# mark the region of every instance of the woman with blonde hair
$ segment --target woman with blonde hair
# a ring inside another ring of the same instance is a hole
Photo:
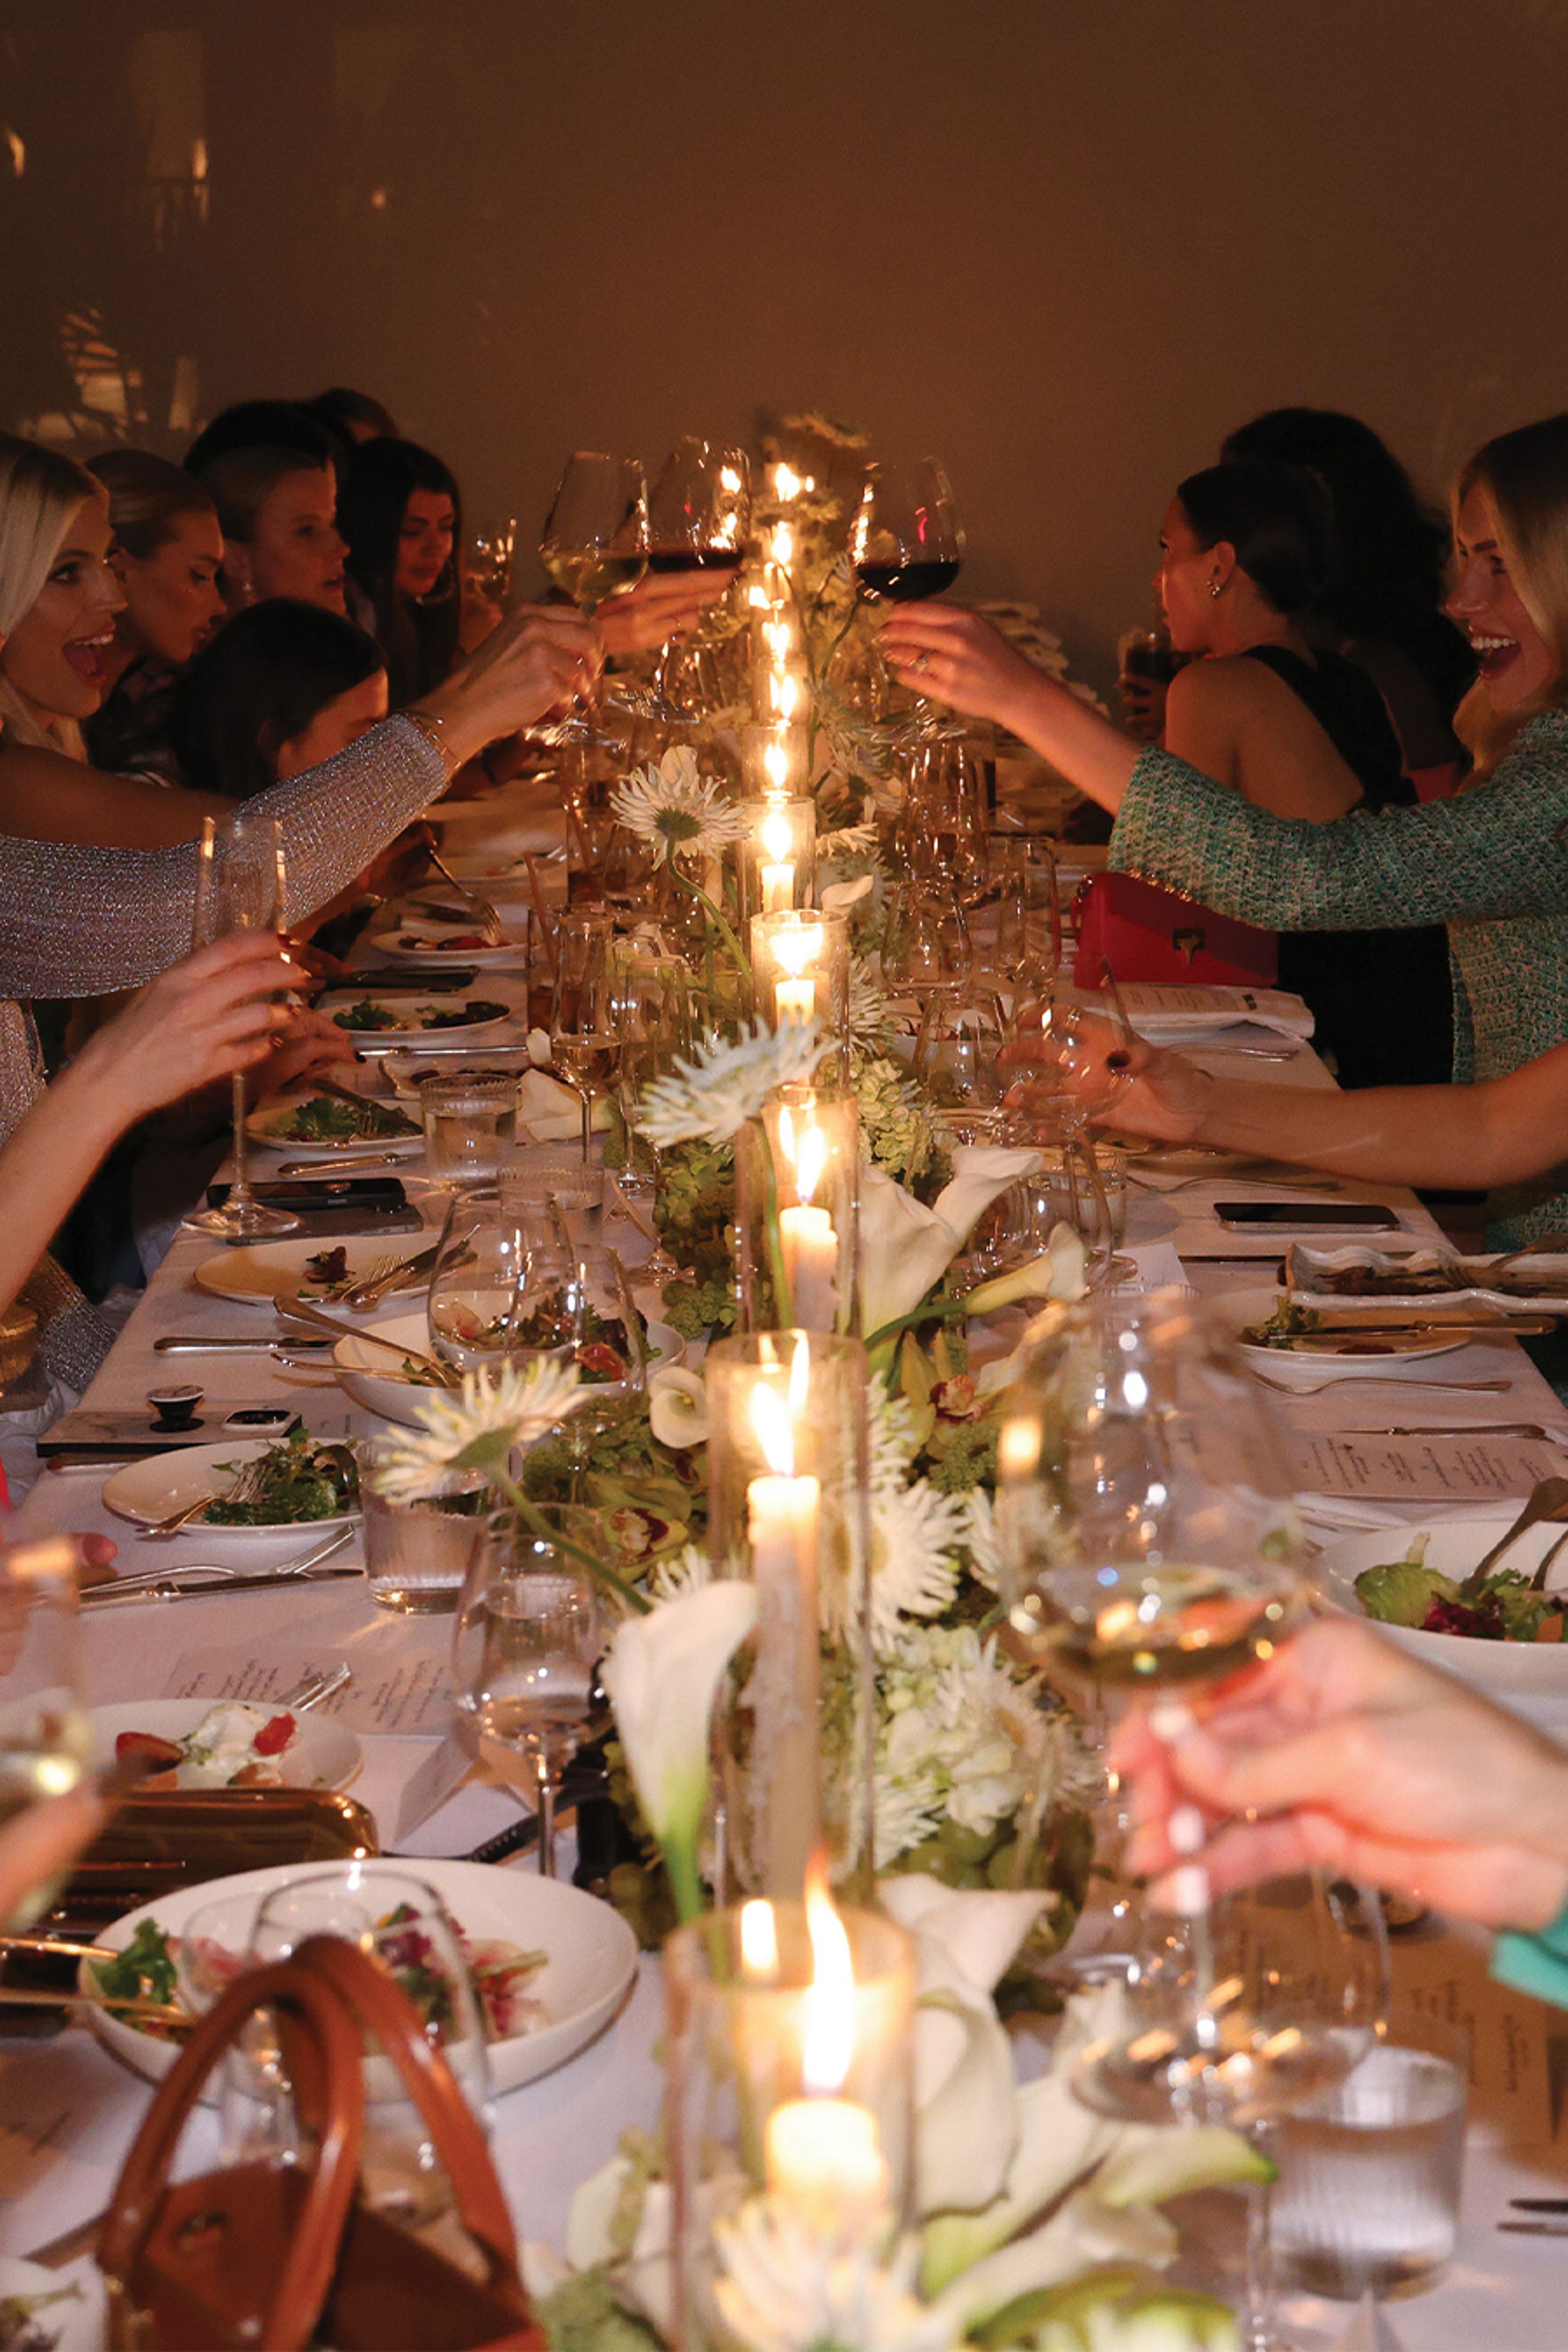
[[[1278,816],[1160,748],[1141,746],[1024,660],[976,615],[939,603],[898,608],[882,643],[897,673],[916,690],[1012,728],[1116,816],[1110,864],[1268,928],[1331,930],[1447,923],[1455,1001],[1455,1076],[1462,1080],[1500,1078],[1568,1037],[1568,415],[1505,433],[1483,446],[1462,471],[1453,500],[1458,575],[1447,610],[1468,633],[1479,674],[1455,722],[1476,759],[1468,787],[1452,798],[1314,824]],[[1503,1247],[1568,1222],[1568,1165],[1493,1196],[1493,1235]]]
[[[100,485],[71,462],[17,439],[0,437],[0,1140],[37,1098],[42,1078],[26,998],[77,998],[142,986],[186,952],[191,940],[197,841],[204,814],[226,814],[232,801],[100,774],[73,754],[79,722],[99,707],[114,619],[124,600],[110,566],[109,513]],[[283,826],[291,925],[330,899],[440,793],[461,761],[591,685],[601,656],[596,631],[571,612],[522,610],[413,710],[374,728],[345,751],[258,796]],[[24,1294],[46,1319],[42,1350],[47,1366],[71,1389],[84,1387],[108,1347],[108,1328],[49,1258]]]

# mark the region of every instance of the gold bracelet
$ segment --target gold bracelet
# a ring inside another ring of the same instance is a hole
[[[405,709],[401,714],[431,745],[441,761],[446,777],[448,781],[463,763],[463,758],[455,751],[447,740],[447,732],[449,723],[446,717],[415,707]]]

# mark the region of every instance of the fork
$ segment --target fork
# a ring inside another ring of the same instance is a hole
[[[172,1538],[205,1511],[215,1497],[210,1492],[204,1492],[194,1501],[160,1520],[146,1526],[140,1531],[143,1540],[160,1540]]]
[[[504,936],[504,929],[498,910],[492,902],[459,881],[451,872],[437,850],[432,847],[426,853],[430,865],[445,878],[462,902],[471,908],[479,919],[489,944],[500,944]]]
[[[1333,1388],[1385,1385],[1449,1393],[1506,1393],[1511,1386],[1510,1381],[1449,1381],[1407,1378],[1404,1376],[1351,1375],[1335,1376],[1306,1385],[1274,1378],[1255,1368],[1255,1376],[1264,1386],[1285,1396],[1311,1397]]]
[[[389,1259],[383,1261],[357,1283],[342,1293],[335,1302],[355,1310],[369,1309],[381,1303],[384,1297],[429,1271],[434,1265],[437,1250],[432,1246],[408,1260]]]
[[[379,1257],[359,1276],[346,1275],[338,1282],[325,1288],[312,1288],[309,1294],[310,1303],[318,1305],[352,1304],[354,1293],[363,1288],[374,1287],[401,1264],[394,1255],[388,1254]],[[285,1290],[284,1297],[293,1297],[294,1293]]]

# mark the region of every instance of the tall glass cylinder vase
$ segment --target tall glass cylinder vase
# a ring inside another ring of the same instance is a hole
[[[912,1940],[889,1920],[862,1909],[839,1912],[816,1895],[804,1904],[751,1901],[679,1928],[664,1948],[668,2068],[666,2114],[676,2233],[674,2341],[682,2352],[746,2352],[761,2339],[746,2284],[773,2254],[828,2261],[866,2252],[879,2257],[913,2214],[913,2015],[917,1972]]]
[[[757,1118],[746,1121],[735,1138],[736,1213],[742,1329],[752,1330],[795,1327],[819,1332],[858,1333],[859,1116],[858,1097],[849,1090],[802,1085],[778,1089]]]
[[[798,909],[757,916],[749,926],[756,1016],[773,1029],[816,1018],[823,1034],[847,1041],[850,956],[848,926],[845,917]]]
[[[816,849],[816,808],[811,799],[772,796],[739,803],[747,833],[734,845],[741,913],[746,920],[759,914],[772,914],[805,906],[812,891]]]
[[[794,1328],[729,1339],[710,1349],[704,1366],[709,1414],[709,1550],[716,1575],[752,1579],[759,1591],[758,1620],[718,1716],[714,1878],[722,1900],[742,1894],[798,1898],[814,1850],[826,1842],[835,1883],[868,1892],[872,1862],[872,1710],[868,1499],[867,1358],[858,1339]]]

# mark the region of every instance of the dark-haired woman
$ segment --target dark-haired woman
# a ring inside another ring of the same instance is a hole
[[[112,543],[110,562],[125,597],[104,662],[108,688],[100,709],[82,722],[83,738],[89,759],[99,768],[170,784],[179,780],[168,730],[176,680],[223,617],[226,604],[218,583],[225,551],[216,509],[207,491],[185,469],[149,452],[120,448],[90,461],[88,468],[108,493]]]
[[[440,459],[414,442],[383,437],[363,443],[353,454],[342,486],[337,518],[348,548],[348,572],[367,609],[367,618],[385,657],[393,705],[403,708],[446,677],[458,654],[462,613],[458,556],[462,532],[461,500],[457,480]]]
[[[1444,614],[1450,536],[1443,521],[1423,506],[1405,468],[1369,425],[1342,412],[1290,406],[1264,413],[1227,436],[1221,451],[1224,460],[1265,460],[1303,466],[1320,481],[1332,507],[1338,553],[1333,572],[1302,619],[1310,641],[1342,652],[1373,678],[1397,729],[1407,772],[1423,800],[1451,790],[1463,771],[1463,752],[1451,727],[1454,710],[1475,679],[1475,659],[1462,634]]]
[[[243,801],[344,751],[387,715],[387,680],[379,647],[366,633],[339,614],[303,602],[276,598],[237,615],[193,664],[178,692],[174,728],[183,779],[193,789]]]
[[[1158,590],[1173,647],[1196,657],[1175,676],[1168,695],[1164,742],[1169,752],[1279,816],[1327,823],[1361,807],[1373,812],[1414,800],[1383,699],[1363,671],[1335,652],[1310,645],[1300,622],[1330,574],[1334,552],[1329,500],[1314,478],[1294,467],[1253,461],[1212,467],[1183,482],[1163,522]],[[1442,1083],[1452,1068],[1447,940],[1439,928],[1396,931],[1283,932],[1279,945],[1279,984],[1302,995],[1315,1015],[1317,1039],[1346,1086]]]

